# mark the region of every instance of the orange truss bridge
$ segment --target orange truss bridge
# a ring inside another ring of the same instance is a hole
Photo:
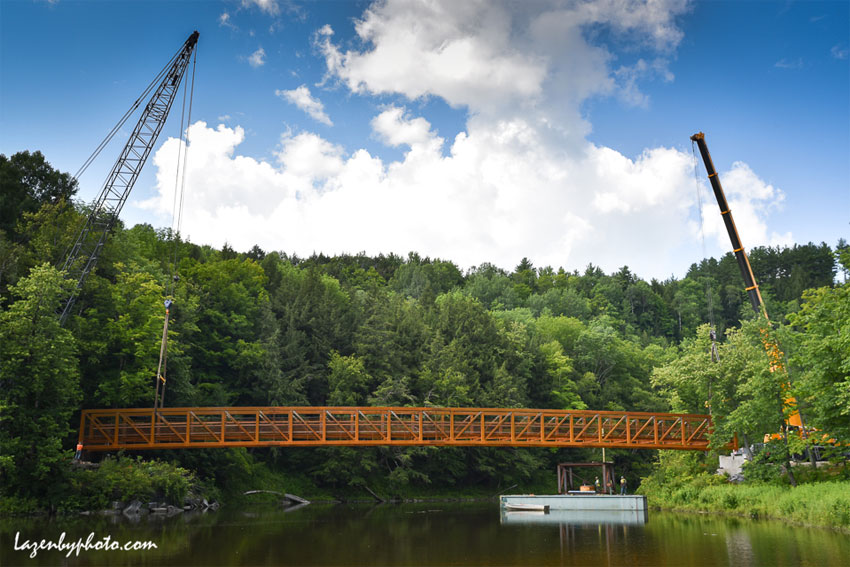
[[[82,410],[79,440],[87,451],[96,451],[238,447],[301,446],[374,446],[378,445],[425,446],[591,447],[696,450],[708,450],[711,419],[709,415],[607,411],[468,408],[350,407],[197,407],[191,408]]]

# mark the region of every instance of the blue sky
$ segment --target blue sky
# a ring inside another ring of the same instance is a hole
[[[695,181],[689,135],[704,130],[746,247],[850,239],[850,2],[642,2],[623,0],[458,3],[245,1],[36,2],[3,0],[0,4],[0,153],[39,149],[56,168],[73,173],[194,28],[200,32],[183,229],[193,242],[292,252],[418,252],[456,261],[463,269],[487,261],[511,269],[526,255],[536,264],[577,269],[592,261],[610,272],[627,264],[642,278],[679,276],[702,255],[696,192],[702,186],[707,254],[718,256],[729,247],[700,162]],[[174,111],[121,216],[126,222],[170,226],[180,116]],[[81,199],[93,200],[120,148],[115,143],[81,179]]]

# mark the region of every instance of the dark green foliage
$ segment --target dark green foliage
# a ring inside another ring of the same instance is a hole
[[[850,445],[850,284],[846,283],[842,286],[834,288],[824,287],[804,292],[802,307],[799,312],[788,316],[796,332],[790,332],[785,335],[793,350],[791,360],[794,379],[794,390],[803,407],[804,416],[809,425],[825,433],[816,436],[816,443],[824,445],[835,444],[826,441],[833,439],[839,444]],[[828,439],[822,439],[828,433]]]
[[[190,383],[193,394],[187,405],[256,405],[266,403],[267,395],[257,387],[266,376],[266,370],[274,353],[276,332],[263,270],[259,264],[249,259],[228,258],[217,262],[199,263],[192,260],[184,261],[181,267],[182,279],[175,307],[175,330],[180,333],[180,343],[184,345],[191,369]]]
[[[182,507],[185,499],[193,489],[199,489],[199,483],[192,472],[172,464],[155,460],[143,460],[139,457],[135,459],[120,455],[105,458],[97,469],[73,470],[69,480],[71,496],[63,503],[66,510],[97,510],[108,509],[113,501],[119,501],[126,504],[136,499],[144,503],[157,502]]]
[[[0,427],[0,490],[23,496],[34,497],[48,504],[54,504],[60,498],[64,462],[71,458],[71,417],[79,406],[80,399],[78,366],[76,347],[70,332],[60,327],[56,311],[70,287],[58,271],[48,266],[40,266],[11,288],[13,302],[0,313]]]
[[[748,483],[749,482],[774,483],[779,484],[782,478],[782,469],[787,461],[783,448],[778,440],[767,444],[754,456],[752,460],[744,463],[743,467],[743,473]]]
[[[463,274],[454,263],[410,253],[407,257],[354,255],[297,257],[253,247],[248,251],[194,245],[148,225],[114,228],[64,330],[52,314],[69,291],[57,272],[41,264],[59,264],[86,210],[66,204],[77,188],[67,175],[52,170],[41,155],[24,153],[0,160],[3,189],[0,212],[0,345],[3,490],[23,500],[49,502],[60,484],[41,481],[61,477],[61,465],[73,445],[74,412],[80,407],[145,406],[152,403],[166,298],[173,299],[168,333],[166,405],[392,405],[708,411],[706,401],[717,418],[717,444],[739,431],[754,440],[779,430],[784,417],[782,381],[771,373],[733,255],[694,264],[685,278],[646,282],[626,266],[611,275],[590,264],[582,272],[536,266],[526,257],[510,272],[486,263]],[[598,451],[430,448],[404,448],[175,452],[176,460],[221,484],[247,484],[254,475],[296,474],[339,492],[374,486],[398,494],[411,487],[520,486],[561,461],[599,459]],[[750,256],[772,320],[792,324],[777,331],[791,362],[793,389],[813,425],[845,442],[849,439],[848,340],[847,284],[835,288],[836,260],[829,246],[811,244],[784,249],[755,248]],[[653,453],[611,452],[633,487]],[[721,363],[710,362],[707,324],[714,322],[719,335]],[[837,262],[847,274],[849,247],[839,241]]]
[[[23,213],[34,213],[44,204],[70,201],[77,191],[77,182],[69,174],[60,172],[52,168],[41,152],[22,151],[15,154],[8,158],[0,153],[0,230],[16,240],[16,226]]]
[[[433,261],[427,258],[423,259],[417,254],[411,252],[407,262],[398,267],[389,283],[391,288],[404,296],[422,300],[426,303],[432,302],[437,295],[447,292],[463,284],[463,278],[459,269],[452,262],[445,262],[438,259]]]

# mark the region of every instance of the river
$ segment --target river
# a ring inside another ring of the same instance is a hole
[[[780,522],[653,512],[645,523],[578,523],[558,517],[549,523],[538,517],[516,523],[500,512],[497,503],[432,502],[394,505],[347,505],[313,504],[290,510],[264,506],[202,514],[182,514],[169,518],[145,516],[134,521],[121,517],[87,516],[56,518],[7,518],[0,520],[0,562],[1,566],[80,565],[207,565],[211,566],[346,565],[367,566],[442,565],[533,566],[556,565],[604,565],[749,566],[786,565],[837,566],[850,564],[850,535],[827,530],[791,526]],[[92,544],[107,536],[118,544],[152,541],[157,548],[143,551],[80,551],[79,555],[53,550],[37,550],[32,559],[32,547],[14,550],[44,540],[58,543],[64,531],[64,542],[85,541],[92,534]]]

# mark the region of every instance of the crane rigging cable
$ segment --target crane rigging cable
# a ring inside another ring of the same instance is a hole
[[[130,117],[138,108],[141,103],[159,83],[172,66],[182,51],[182,46],[165,65],[132,104],[130,107],[118,121],[73,176],[74,179],[79,179],[96,159]]]
[[[76,284],[60,307],[60,325],[64,325],[71,312],[88,276],[95,268],[101,251],[107,242],[108,236],[118,221],[120,213],[152,150],[164,125],[193,53],[199,35],[196,30],[187,39],[164,73],[158,73],[159,83],[156,89],[146,88],[145,93],[153,91],[126,143],[109,173],[103,186],[73,244],[66,251],[62,268],[67,278]],[[94,158],[127,119],[129,112],[111,132],[107,138],[94,153]],[[139,105],[135,102],[131,111]],[[84,164],[80,171],[84,170],[88,165]]]
[[[141,104],[163,79],[172,67],[175,61],[181,54],[183,47],[181,47],[163,67],[143,91],[130,106],[79,168],[73,176],[73,179],[78,180],[87,170],[91,164],[95,161]],[[75,243],[69,243],[63,253],[62,258],[67,259],[71,254]],[[108,176],[104,181],[100,191],[102,195],[105,189],[110,180]],[[81,225],[77,228],[77,232],[82,231],[85,221],[81,221]],[[96,204],[93,204],[91,208],[95,209]]]
[[[181,136],[185,131],[185,141],[179,146],[182,150],[182,171],[180,168],[180,161],[178,156],[178,171],[183,172],[180,176],[179,201],[179,207],[177,196],[178,193],[175,181],[174,207],[177,213],[173,210],[172,219],[172,231],[174,235],[174,259],[171,290],[170,295],[173,295],[175,282],[178,280],[177,276],[179,267],[178,262],[178,256],[180,236],[182,229],[182,221],[186,180],[186,174],[188,167],[188,156],[189,134],[188,130],[191,126],[196,65],[197,61],[197,48],[193,55],[194,55],[191,79],[188,88],[189,93],[188,100],[188,112],[184,130],[182,117],[181,113]],[[186,90],[184,87],[184,98],[183,105],[184,111],[186,106]],[[174,222],[176,216],[176,233],[174,230]]]
[[[699,212],[699,222],[702,250],[702,257],[704,262],[707,258],[707,254],[704,225],[705,221],[702,204],[701,187],[699,177],[695,146],[696,142],[692,139],[692,147],[693,167],[695,183]],[[719,354],[716,342],[716,331],[713,306],[713,291],[710,277],[704,276],[709,317],[710,329],[709,335],[711,340],[710,355],[713,362],[719,362]]]
[[[164,403],[167,369],[167,355],[168,327],[176,283],[178,279],[180,232],[182,225],[182,215],[184,200],[189,142],[188,129],[191,124],[191,119],[197,58],[197,47],[193,53],[192,72],[189,85],[183,84],[183,96],[180,123],[179,127],[180,139],[178,146],[172,214],[171,233],[174,248],[172,272],[166,298],[164,302],[165,314],[160,349],[160,354],[157,372],[154,410],[163,407]],[[188,114],[187,111],[187,91],[188,93]]]

